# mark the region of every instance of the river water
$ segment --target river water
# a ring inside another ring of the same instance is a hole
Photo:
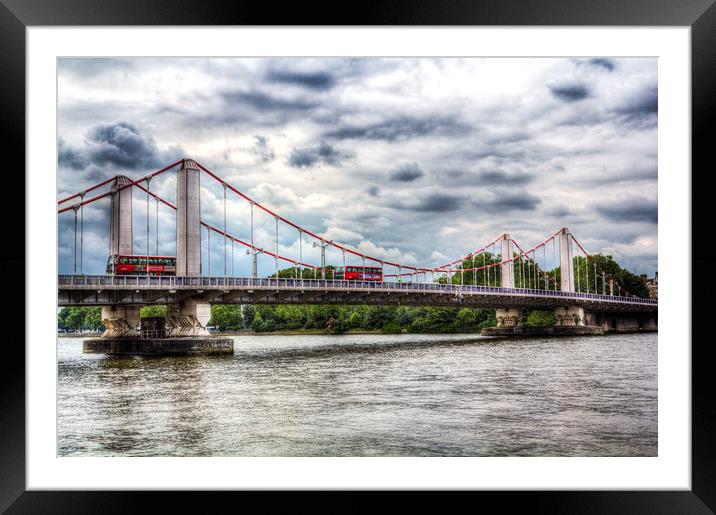
[[[82,353],[81,339],[60,338],[58,344],[58,456],[657,456],[657,333],[608,336],[542,339],[493,339],[472,335],[236,336],[234,356],[220,357],[120,358]]]

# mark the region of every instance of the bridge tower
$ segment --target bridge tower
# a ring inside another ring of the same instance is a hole
[[[200,171],[195,161],[190,159],[184,159],[180,165],[177,174],[177,193],[176,230],[176,276],[186,276],[190,277],[199,276],[201,272],[201,246],[200,219],[201,212],[200,197]]]
[[[513,256],[513,247],[512,240],[509,234],[504,234],[501,243],[501,261],[510,260],[510,261],[501,265],[501,286],[504,288],[514,288],[515,284],[514,275],[514,262],[511,260]]]
[[[563,228],[559,236],[560,260],[560,290],[566,292],[575,292],[574,268],[573,264],[572,237],[569,229]]]
[[[110,247],[109,251],[110,255],[122,254],[127,255],[131,255],[133,250],[132,215],[132,188],[128,187],[121,189],[120,188],[132,182],[127,176],[117,176],[114,181],[111,188],[110,225]]]
[[[183,159],[177,171],[177,188],[176,235],[176,277],[198,277],[201,273],[201,231],[200,170],[195,161],[191,159]],[[168,306],[168,324],[170,336],[197,336],[210,334],[205,327],[211,317],[211,305],[200,299],[186,299],[179,303]]]

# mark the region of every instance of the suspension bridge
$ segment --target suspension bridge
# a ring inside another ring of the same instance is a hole
[[[496,309],[497,327],[520,327],[525,309],[554,309],[556,323],[561,326],[600,326],[611,330],[656,329],[657,300],[635,297],[593,257],[567,228],[561,228],[534,246],[523,246],[506,232],[481,247],[439,266],[420,266],[371,255],[321,235],[281,215],[252,198],[195,160],[183,159],[135,180],[120,175],[58,200],[58,215],[73,216],[73,273],[58,274],[58,306],[102,306],[102,318],[107,329],[105,336],[135,336],[140,307],[155,304],[167,305],[169,336],[205,335],[211,304],[307,303],[487,307]],[[109,210],[109,256],[131,256],[143,272],[84,275],[84,208],[104,200]],[[176,242],[175,267],[170,275],[154,273],[152,264],[159,252],[159,206],[176,214]],[[201,177],[214,181],[223,193],[223,227],[201,218]],[[135,188],[146,196],[146,236],[143,255],[133,249],[133,194]],[[175,172],[176,205],[151,189],[160,175]],[[280,250],[280,231],[294,231],[299,242],[294,256]],[[273,241],[255,241],[257,220],[259,214],[273,226]],[[223,243],[223,268],[212,274],[212,234]],[[361,271],[368,265],[380,270],[377,277],[347,280],[346,271],[353,265]],[[246,218],[239,220],[226,218],[229,199],[249,206]],[[235,248],[244,249],[250,260],[249,274],[237,273]],[[272,260],[274,273],[267,277],[258,277],[258,259]],[[327,265],[326,252],[334,252],[343,275],[337,274],[335,265]],[[150,254],[152,202],[154,209],[155,252]],[[228,230],[227,220],[242,226],[243,238]],[[206,263],[202,263],[202,230],[206,235]],[[315,251],[315,262],[305,257],[304,246]]]

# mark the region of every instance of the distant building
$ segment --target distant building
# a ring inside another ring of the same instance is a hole
[[[655,274],[654,278],[647,278],[646,274],[642,274],[641,277],[645,282],[650,294],[650,298],[654,299],[658,299],[658,270]]]

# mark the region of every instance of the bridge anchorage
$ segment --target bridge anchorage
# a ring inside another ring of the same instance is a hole
[[[134,181],[119,175],[58,201],[58,214],[71,213],[75,216],[73,273],[58,275],[59,306],[102,306],[102,319],[106,329],[101,338],[86,342],[86,351],[126,353],[210,353],[233,352],[232,340],[212,338],[206,328],[212,304],[366,304],[421,306],[455,306],[495,308],[497,326],[485,331],[489,334],[600,334],[611,331],[657,330],[658,300],[634,296],[608,271],[610,263],[589,254],[566,227],[525,251],[509,234],[503,234],[484,246],[441,266],[417,266],[370,255],[315,233],[265,207],[193,159],[183,159]],[[109,197],[110,229],[109,257],[105,276],[83,274],[83,208]],[[219,228],[201,219],[201,176],[217,182],[223,190],[223,228]],[[147,229],[143,255],[133,249],[132,212],[132,187],[141,190],[146,196]],[[139,307],[166,304],[168,311],[161,339],[146,338],[140,327]],[[176,255],[159,257],[159,207],[176,212]],[[155,178],[170,171],[176,172],[176,205],[159,196]],[[530,328],[525,325],[526,310],[553,310],[555,326],[547,328]],[[275,240],[262,246],[254,240],[255,215],[266,216]],[[223,275],[211,274],[211,233],[223,241]],[[249,206],[247,218],[227,220],[227,192]],[[298,252],[293,256],[282,253],[279,236],[282,228],[297,236]],[[251,260],[249,275],[235,273],[235,245],[244,247]],[[269,259],[275,272],[269,277],[258,277],[258,258]],[[155,202],[155,252],[150,254],[150,203]],[[227,229],[227,221],[240,225],[248,240],[241,239]],[[206,267],[202,266],[202,229],[206,229]],[[333,251],[340,266],[326,265],[326,254]],[[304,259],[304,244],[308,244],[316,256]],[[107,186],[105,193],[90,193]],[[279,262],[289,265],[281,271]]]

